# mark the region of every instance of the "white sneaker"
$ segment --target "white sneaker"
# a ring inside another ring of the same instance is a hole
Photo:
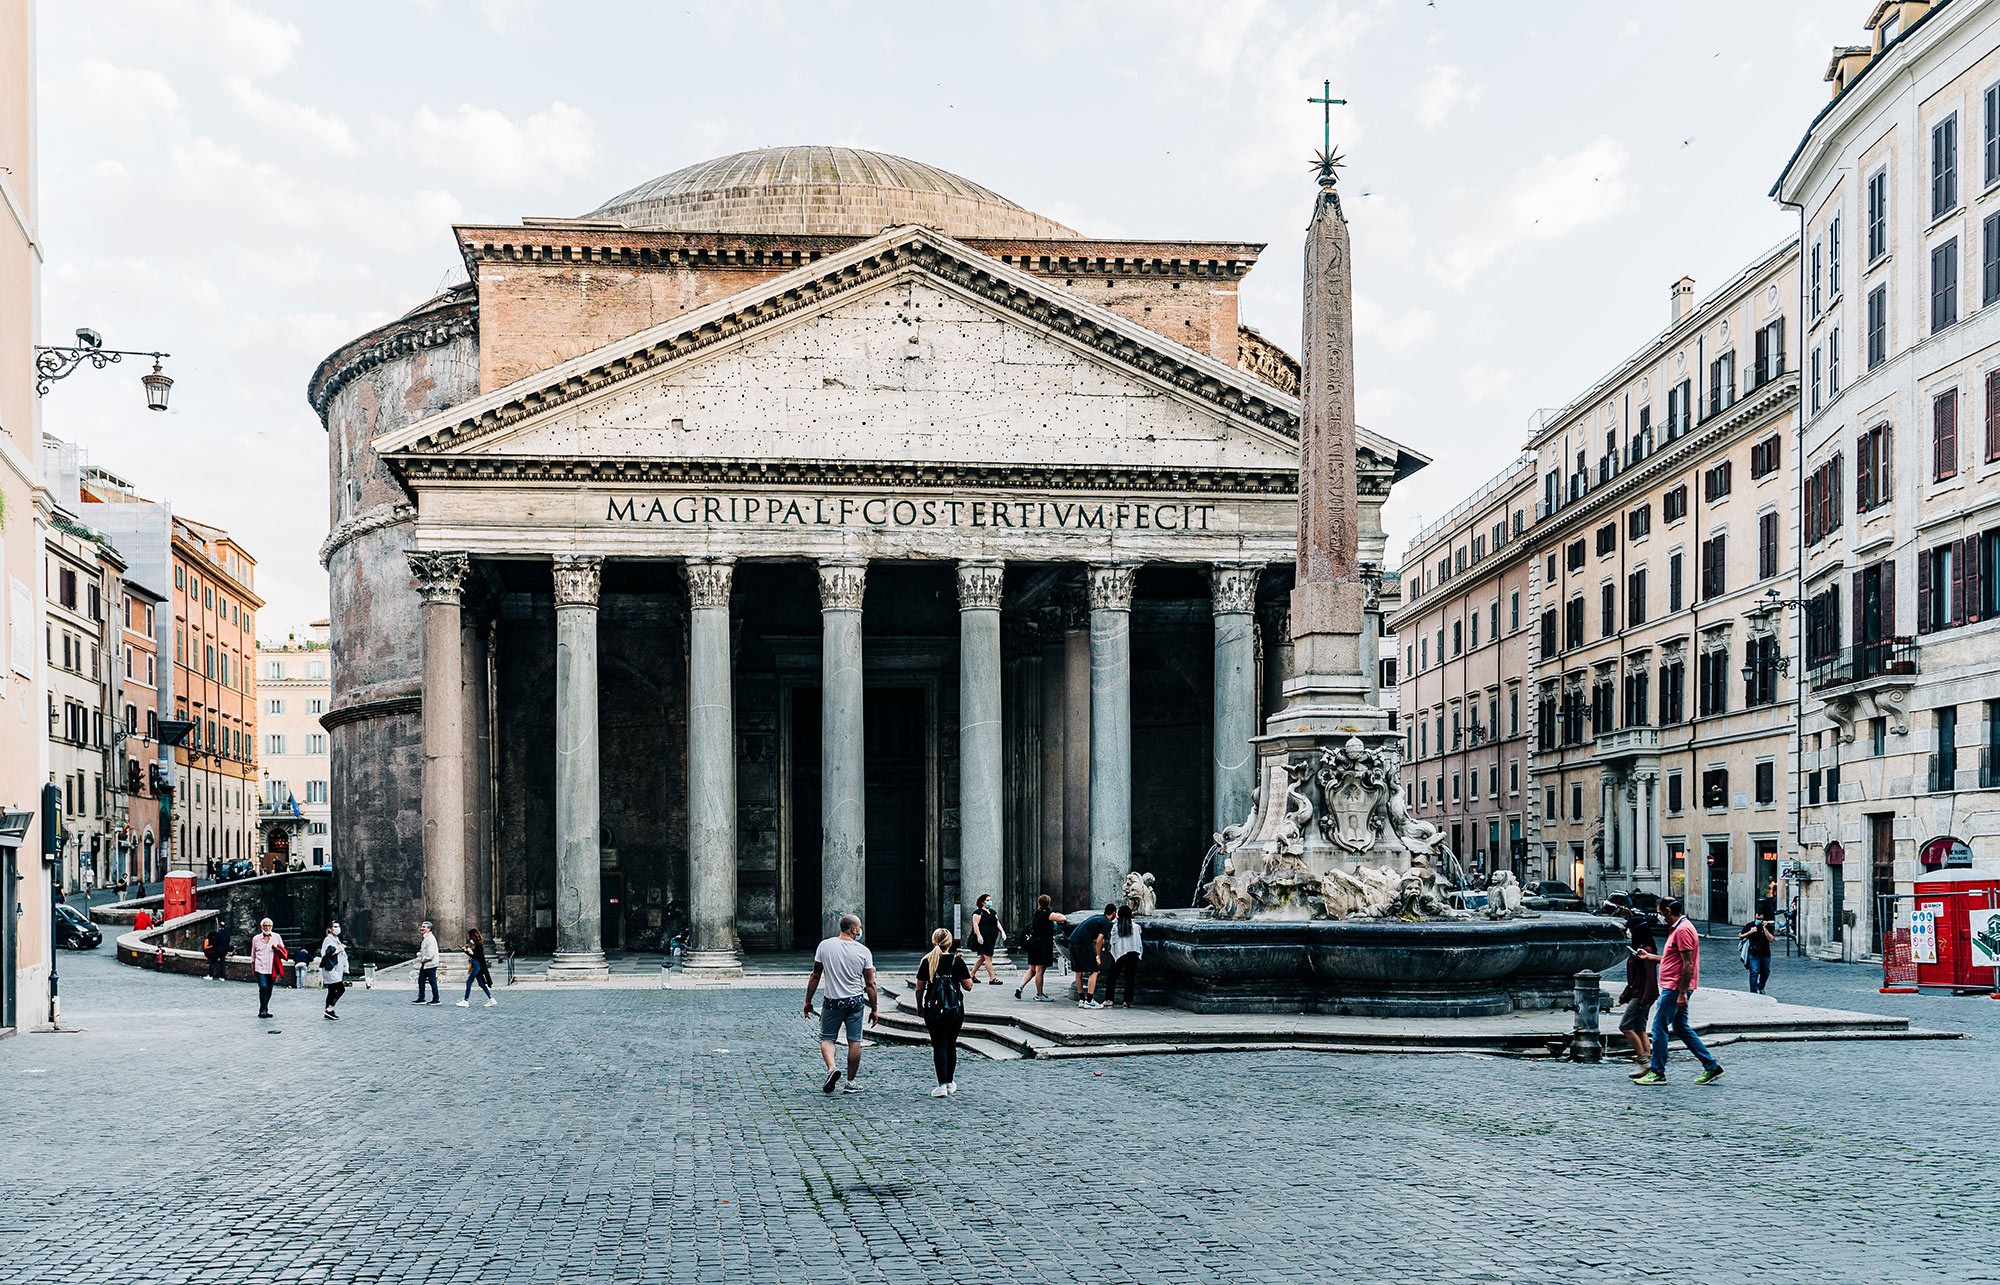
[[[469,1001],[461,1000],[456,1003],[456,1006],[461,1007],[469,1007]]]
[[[497,1005],[497,999],[489,997],[483,1007],[492,1007]]]
[[[948,1094],[953,1095],[957,1092],[957,1087],[955,1081],[950,1081],[945,1086]]]
[[[950,1090],[948,1084],[938,1084],[929,1094],[934,1098],[942,1098],[948,1096]]]
[[[858,1081],[853,1079],[847,1079],[844,1084],[842,1091],[846,1093],[857,1093],[861,1091],[861,1087]]]

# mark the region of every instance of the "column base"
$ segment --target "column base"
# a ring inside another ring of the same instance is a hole
[[[683,955],[682,971],[685,975],[701,977],[707,979],[729,979],[743,977],[743,971],[740,958],[734,950],[688,950]]]
[[[602,979],[611,976],[604,952],[600,951],[557,952],[545,974],[550,981],[585,981]]]

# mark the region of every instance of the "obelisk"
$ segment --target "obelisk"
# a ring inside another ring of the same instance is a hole
[[[1283,684],[1287,707],[1270,721],[1270,733],[1367,733],[1388,731],[1388,714],[1368,702],[1372,685],[1363,668],[1366,594],[1358,554],[1359,503],[1357,477],[1350,237],[1337,188],[1337,158],[1322,155],[1316,201],[1305,244],[1301,385],[1298,552],[1291,606],[1294,669]]]

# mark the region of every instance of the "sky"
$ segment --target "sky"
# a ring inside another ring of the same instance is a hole
[[[878,0],[712,0],[700,5],[613,0],[41,0],[38,75],[44,343],[94,326],[110,347],[171,352],[172,410],[145,411],[134,364],[75,374],[44,398],[44,427],[185,515],[229,529],[257,556],[262,636],[279,637],[328,611],[316,550],[328,527],[326,441],[303,390],[325,354],[464,277],[449,225],[584,213],[637,182],[707,158],[758,146],[817,142],[880,149],[944,167],[1091,235],[1268,242],[1241,292],[1242,319],[1297,352],[1301,244],[1322,120],[1309,98],[1331,79],[1354,247],[1360,421],[1434,459],[1390,500],[1390,557],[1519,452],[1536,409],[1563,406],[1668,323],[1670,282],[1691,274],[1701,295],[1795,230],[1767,192],[1828,92],[1822,78],[1832,45],[1859,42],[1868,0],[1598,0],[1022,0],[944,4]]]

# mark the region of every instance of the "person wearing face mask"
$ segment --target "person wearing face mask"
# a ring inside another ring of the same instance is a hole
[[[330,925],[327,933],[319,948],[320,961],[326,996],[323,1016],[328,1020],[337,1020],[336,1006],[347,988],[346,979],[349,965],[347,948],[341,937],[341,926],[337,921]]]

